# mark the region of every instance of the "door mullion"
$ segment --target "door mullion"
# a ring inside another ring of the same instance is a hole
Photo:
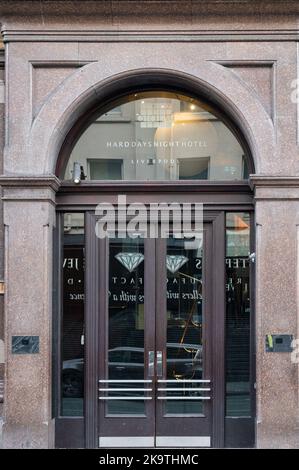
[[[156,279],[156,330],[155,334],[156,342],[156,360],[158,351],[162,353],[162,375],[160,379],[167,377],[167,368],[166,359],[167,353],[166,349],[167,339],[167,321],[166,308],[167,286],[166,252],[167,248],[166,244],[167,240],[164,238],[157,238],[156,243],[156,269],[155,273]],[[158,424],[163,414],[163,409],[164,405],[161,400],[156,399],[155,408],[155,446],[156,444],[156,438],[159,432]],[[158,383],[158,376],[156,379],[156,390]],[[156,398],[157,396],[157,390],[156,392]]]
[[[155,301],[156,292],[155,277],[155,266],[156,252],[155,239],[145,238],[144,243],[144,263],[144,294],[145,298],[144,307],[144,360],[145,367],[144,378],[146,380],[152,379],[152,393],[151,391],[152,400],[145,402],[147,419],[150,421],[150,427],[154,437],[155,429],[155,366],[155,329],[156,325],[155,312],[156,308]],[[153,361],[153,365],[149,364]]]
[[[108,344],[109,340],[108,335],[108,316],[109,312],[108,305],[108,297],[107,295],[109,283],[108,279],[109,271],[109,240],[107,237],[98,241],[99,245],[98,265],[99,277],[98,286],[99,284],[99,297],[97,314],[98,318],[98,353],[99,357],[98,372],[98,378],[106,378],[108,373],[107,369],[108,365]],[[98,435],[101,435],[101,423],[105,416],[106,409],[106,403],[98,399],[99,418],[98,421]],[[99,393],[99,381],[96,387]]]

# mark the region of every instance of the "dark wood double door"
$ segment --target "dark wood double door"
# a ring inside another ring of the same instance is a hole
[[[107,239],[97,239],[94,228],[96,221],[94,214],[87,218],[87,254],[86,259],[88,320],[86,338],[94,347],[87,347],[86,391],[88,396],[86,403],[86,415],[87,443],[96,440],[98,447],[205,447],[222,446],[224,427],[224,258],[223,214],[205,222],[201,237],[195,240],[170,234],[168,238],[114,237]]]

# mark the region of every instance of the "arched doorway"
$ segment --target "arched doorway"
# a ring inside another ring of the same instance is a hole
[[[254,170],[247,144],[235,123],[208,99],[198,97],[194,90],[185,91],[182,84],[169,83],[163,87],[157,77],[148,78],[147,82],[117,88],[82,116],[67,136],[57,163],[57,175],[64,181],[57,196],[59,261],[62,283],[57,350],[62,351],[55,368],[57,429],[57,447],[68,447],[73,432],[73,445],[91,447],[197,447],[252,446],[254,441],[254,353],[252,299],[252,272],[253,208],[248,176]],[[176,234],[173,212],[167,237],[161,237],[162,210],[155,220],[155,236],[148,230],[149,219],[139,220],[143,233],[123,234],[124,224],[131,223],[137,203],[143,204],[147,217],[152,206],[191,203],[190,224],[192,235],[196,221],[193,206],[202,204],[203,214],[200,242],[190,248],[190,234]],[[98,203],[109,203],[117,220],[110,236],[103,239],[96,236],[99,213]],[[126,208],[126,215],[120,222],[118,215]]]

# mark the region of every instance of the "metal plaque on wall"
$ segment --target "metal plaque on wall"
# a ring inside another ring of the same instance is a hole
[[[12,353],[15,354],[34,354],[39,353],[39,336],[12,336]]]
[[[266,343],[266,352],[292,352],[292,348],[291,344],[293,340],[293,335],[283,334],[280,335],[276,334],[277,335],[268,334],[265,339]]]

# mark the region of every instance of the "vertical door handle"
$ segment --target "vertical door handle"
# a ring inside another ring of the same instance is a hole
[[[157,351],[156,353],[156,357],[157,377],[162,377],[163,375],[163,358],[162,351]]]
[[[154,375],[154,364],[155,358],[154,351],[149,351],[148,356],[148,375],[149,377],[153,377]]]

